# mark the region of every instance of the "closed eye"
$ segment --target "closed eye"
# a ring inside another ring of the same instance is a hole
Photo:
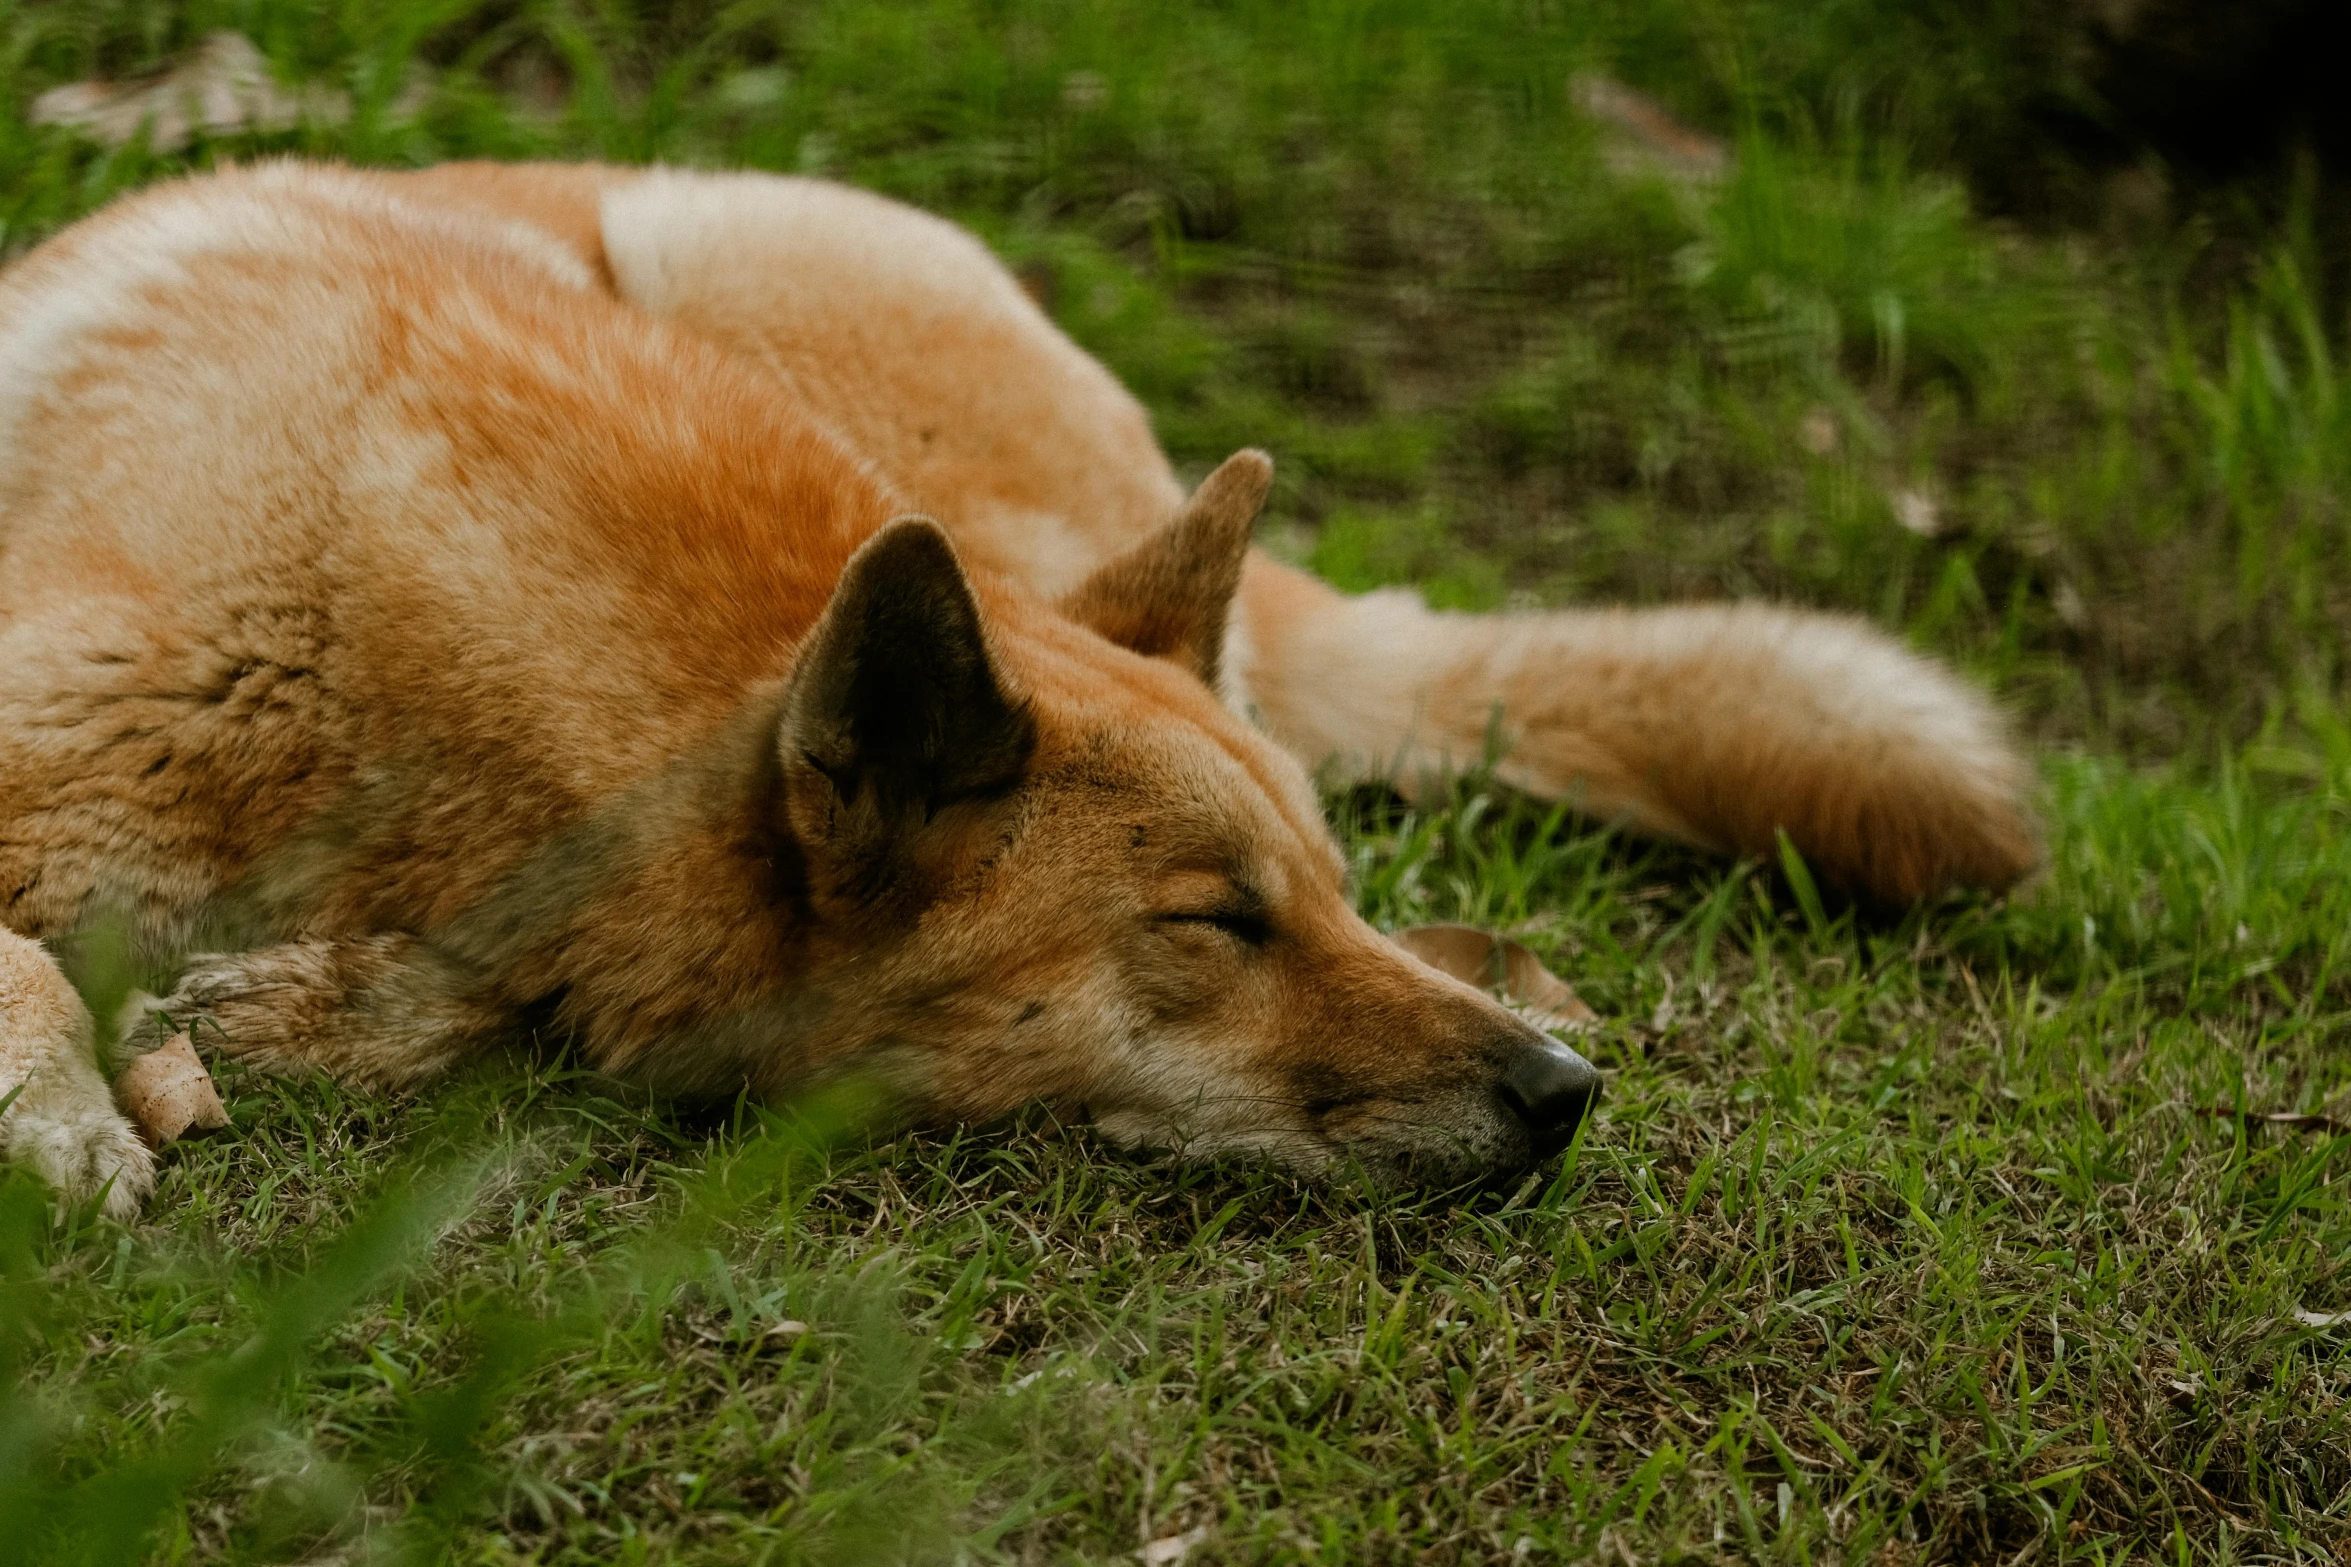
[[[1265,945],[1272,936],[1271,922],[1261,913],[1243,908],[1223,908],[1205,911],[1168,913],[1158,916],[1158,923],[1202,925],[1214,927],[1247,946],[1257,947]]]

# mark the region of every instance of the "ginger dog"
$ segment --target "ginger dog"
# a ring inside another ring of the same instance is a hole
[[[191,1017],[243,1059],[404,1085],[529,1028],[563,1031],[597,1064],[680,1093],[779,1092],[844,1067],[877,1072],[926,1115],[982,1119],[1040,1099],[1087,1111],[1110,1138],[1447,1183],[1517,1170],[1563,1146],[1598,1091],[1591,1066],[1481,994],[1407,957],[1354,914],[1306,767],[1389,773],[1405,788],[1478,755],[1499,706],[1508,781],[1646,831],[1751,853],[1785,830],[1823,873],[1884,900],[2014,880],[2036,855],[2022,765],[1978,696],[1855,623],[1757,608],[1476,618],[1435,615],[1401,593],[1347,599],[1247,547],[1271,467],[1245,452],[1185,497],[1132,398],[1052,327],[974,239],[936,219],[820,181],[555,166],[454,166],[409,176],[279,164],[158,187],[67,231],[0,275],[0,1047],[0,1147],[120,1216],[151,1188],[155,1157],[111,1102],[84,1010],[41,942],[114,918],[159,951],[204,950],[127,1047],[153,1046]]]

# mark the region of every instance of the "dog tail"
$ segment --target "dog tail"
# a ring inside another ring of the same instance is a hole
[[[1888,903],[1909,903],[1957,887],[2005,888],[2038,864],[2041,844],[2028,804],[2031,773],[1990,702],[1951,674],[1856,620],[1753,604],[1480,616],[1435,612],[1404,590],[1349,597],[1260,555],[1251,560],[1229,660],[1239,698],[1298,755],[1331,759],[1343,777],[1389,779],[1411,797],[1445,774],[1481,763],[1498,741],[1501,781],[1639,831],[1727,853],[1772,855],[1783,831],[1818,875],[1855,893]]]

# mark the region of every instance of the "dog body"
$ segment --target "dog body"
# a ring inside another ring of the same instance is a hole
[[[2018,764],[1980,700],[1854,625],[1764,610],[1482,620],[1436,616],[1400,595],[1350,601],[1246,548],[1269,474],[1245,454],[1186,499],[1131,397],[1052,328],[974,240],[940,221],[821,182],[580,168],[459,166],[405,176],[279,165],[158,188],[76,226],[0,278],[0,1094],[19,1086],[0,1145],[125,1212],[151,1181],[152,1157],[107,1099],[85,1016],[38,943],[111,918],[172,949],[207,946],[161,1011],[214,1019],[229,1050],[259,1061],[406,1084],[523,1028],[567,1031],[597,1063],[682,1092],[771,1091],[854,1062],[940,1115],[989,1116],[1039,1098],[1088,1108],[1111,1135],[1456,1179],[1518,1166],[1560,1141],[1595,1091],[1590,1067],[1482,996],[1406,958],[1353,915],[1304,764],[1424,771],[1477,756],[1497,700],[1516,740],[1505,776],[1658,832],[1749,850],[1783,827],[1831,874],[1890,897],[2013,878],[2033,853]]]
[[[2039,844],[2023,800],[2031,775],[1979,694],[1855,620],[1752,604],[1476,616],[1433,612],[1406,590],[1349,597],[1257,550],[1248,556],[1221,666],[1227,700],[1326,779],[1385,778],[1408,795],[1485,759],[1500,717],[1500,779],[1543,799],[1571,799],[1589,816],[1720,852],[1771,857],[1784,830],[1826,879],[1887,904],[1909,904],[1956,886],[2007,886],[2037,862]],[[1162,527],[1184,496],[1141,407],[1111,375],[1067,340],[975,238],[947,222],[865,193],[818,180],[569,166],[459,164],[388,178],[408,199],[529,225],[561,242],[623,299],[777,378],[955,540],[960,551],[1052,596]]]

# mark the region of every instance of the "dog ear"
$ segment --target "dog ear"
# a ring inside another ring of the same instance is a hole
[[[1208,476],[1170,526],[1100,568],[1061,604],[1065,614],[1119,645],[1146,656],[1172,659],[1215,687],[1230,606],[1238,588],[1252,529],[1265,503],[1272,479],[1272,461],[1265,453],[1251,449],[1235,454]]]
[[[952,803],[1004,792],[1019,781],[1034,747],[1034,723],[1026,705],[1007,691],[992,660],[978,603],[943,530],[927,518],[909,516],[890,522],[861,548],[848,565],[790,677],[779,738],[791,826],[799,839],[877,870],[879,861]]]

